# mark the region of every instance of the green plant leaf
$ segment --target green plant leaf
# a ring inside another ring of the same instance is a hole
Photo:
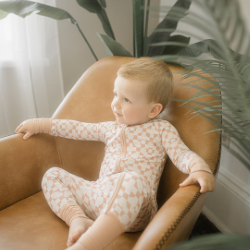
[[[102,24],[104,30],[106,34],[112,38],[114,41],[115,39],[115,37],[110,23],[108,17],[104,8],[106,7],[106,3],[105,1],[91,0],[77,0],[77,3],[82,7],[88,11],[92,13],[96,13],[98,17]]]
[[[8,13],[12,13],[17,15],[23,18],[31,14],[35,11],[40,11],[36,14],[58,20],[70,19],[72,23],[76,22],[74,18],[66,11],[59,8],[57,8],[43,4],[38,3],[36,2],[19,0],[13,1],[1,1],[0,4],[0,9]]]
[[[165,247],[164,250],[245,250],[249,249],[250,243],[250,236],[246,235],[234,234],[228,234],[216,233],[218,234],[214,234],[202,236],[197,237],[191,240],[180,243],[175,244],[169,247]]]
[[[132,1],[133,5],[133,32],[134,50],[134,56],[138,58],[139,57],[143,56],[143,44],[144,40],[143,38],[144,20],[144,0],[134,0]]]
[[[178,52],[179,55],[184,55],[193,57],[197,57],[201,55],[203,53],[211,53],[211,54],[214,58],[219,59],[225,60],[227,59],[223,53],[218,53],[218,51],[221,52],[221,45],[216,40],[212,39],[208,39],[201,41],[191,45],[185,48]],[[229,48],[227,49],[230,51],[231,55],[235,61],[240,62],[244,60],[245,63],[250,63],[250,58],[236,52]]]
[[[106,52],[108,56],[118,56],[133,57],[130,52],[125,49],[121,44],[115,41],[111,38],[104,34],[99,34],[97,31],[97,34],[101,40],[104,46]]]
[[[92,13],[96,13],[101,12],[102,8],[103,8],[99,1],[97,0],[77,0],[77,3],[82,7],[88,11]]]
[[[173,35],[175,36],[171,36],[168,40],[168,42],[175,42],[183,44],[182,46],[168,45],[164,46],[163,54],[176,54],[180,51],[184,49],[183,48],[184,46],[188,46],[190,39],[190,37],[188,37],[181,35]]]
[[[156,28],[157,29],[161,29],[166,28],[175,30],[177,26],[180,19],[186,15],[186,12],[189,8],[191,4],[192,0],[178,0],[175,4],[170,10],[162,21]],[[153,57],[151,56],[162,55],[163,53],[165,48],[164,46],[152,47],[150,46],[151,44],[161,42],[168,41],[172,32],[158,32],[154,31],[148,38],[148,42],[147,44],[148,50],[147,55]],[[179,13],[178,17],[179,18],[174,20],[172,19],[171,21],[171,17],[176,17],[175,13],[177,12]]]
[[[233,0],[207,1],[199,1],[193,1],[201,10],[197,12],[189,13],[185,19],[186,25],[190,25],[190,31],[188,27],[183,31],[175,30],[180,34],[190,36],[202,41],[184,48],[176,54],[169,54],[154,56],[157,59],[173,62],[177,62],[186,67],[186,71],[182,78],[186,80],[187,89],[194,88],[199,89],[198,93],[188,100],[175,100],[180,102],[190,110],[189,114],[193,114],[192,118],[198,115],[202,115],[216,127],[206,132],[226,132],[231,138],[231,145],[235,146],[229,148],[228,151],[246,166],[250,170],[250,86],[250,61],[248,56],[250,53],[250,43],[249,34],[243,21],[238,2]],[[222,101],[222,105],[215,105],[211,107],[208,102],[204,103],[199,102],[199,98],[203,96],[205,98],[210,96],[212,100]],[[191,76],[210,84],[214,84],[214,90],[204,88],[205,85],[192,83],[193,79],[188,80]],[[212,39],[205,40],[197,35],[203,32]],[[179,19],[180,13],[176,12],[174,16],[167,16],[174,21]],[[161,46],[173,44],[166,40],[165,42],[157,43]],[[197,57],[203,53],[207,53],[206,58],[202,57]],[[222,115],[222,123],[217,119]],[[209,73],[212,77],[210,81],[207,76]],[[174,29],[169,28],[165,30],[170,32]],[[164,29],[158,29],[158,32],[164,32]],[[238,53],[240,47],[243,54]],[[242,46],[244,40],[247,46]],[[217,86],[214,82],[215,78],[217,81]],[[192,30],[197,30],[194,34]],[[160,8],[165,12],[164,8]],[[154,46],[158,44],[151,44]],[[231,47],[235,50],[234,52]]]
[[[0,20],[5,18],[9,13],[6,12],[2,10],[0,10]]]

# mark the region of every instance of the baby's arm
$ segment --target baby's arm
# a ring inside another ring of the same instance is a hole
[[[41,133],[51,133],[51,126],[52,118],[36,118],[34,119],[29,119],[24,121],[16,128],[15,132],[18,133],[24,132],[27,131],[25,135],[23,137],[24,140],[26,140],[34,134]]]
[[[203,193],[208,192],[212,192],[215,188],[215,180],[213,175],[209,167],[205,161],[199,156],[198,155],[194,157],[193,157],[191,161],[189,163],[188,168],[190,173],[189,177],[179,184],[182,188],[183,187],[197,183],[199,183],[201,187],[200,192]]]
[[[26,140],[34,134],[41,133],[47,133],[54,136],[58,136],[70,139],[81,140],[92,140],[105,141],[105,135],[106,129],[104,123],[88,123],[72,120],[56,119],[48,118],[37,118],[33,119],[29,119],[23,122],[19,125],[15,131],[16,133],[27,132],[22,139]]]
[[[177,168],[184,173],[189,174],[189,177],[185,181],[180,184],[181,187],[197,183],[199,183],[201,187],[200,191],[201,193],[214,191],[215,185],[215,180],[213,175],[209,167],[205,161],[197,154],[190,150],[184,143],[181,139],[177,131],[174,126],[169,123],[166,128],[163,129],[162,135],[162,139],[163,145],[168,155]]]

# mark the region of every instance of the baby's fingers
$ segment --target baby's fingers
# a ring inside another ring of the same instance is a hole
[[[21,132],[18,130],[21,129],[23,127],[23,123],[21,123],[15,130],[16,134],[17,133]]]
[[[24,140],[26,140],[33,135],[33,133],[27,132],[23,137]]]
[[[179,186],[184,187],[190,185],[195,184],[195,180],[191,177],[193,176],[189,176],[188,178],[183,181],[183,182],[179,184]]]
[[[215,182],[200,180],[199,183],[201,187],[200,192],[200,193],[211,192],[215,189]]]
[[[208,183],[202,180],[198,181],[200,185],[201,189],[200,188],[200,193],[203,193],[208,192],[209,189],[208,184]]]

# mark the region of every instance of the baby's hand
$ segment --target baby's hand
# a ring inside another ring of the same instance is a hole
[[[24,135],[23,139],[26,140],[34,134],[35,132],[34,130],[33,119],[29,119],[24,121],[16,128],[15,132],[18,133],[24,132],[26,131],[28,132]]]
[[[195,172],[190,174],[189,177],[180,184],[178,184],[182,187],[183,187],[194,184],[199,183],[201,187],[200,192],[200,193],[211,192],[215,189],[215,180],[214,175],[205,171],[197,171]]]

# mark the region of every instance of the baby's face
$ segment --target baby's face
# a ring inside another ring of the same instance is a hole
[[[123,78],[118,76],[115,81],[114,86],[114,98],[111,104],[112,111],[116,117],[117,122],[121,124],[134,125],[142,124],[143,123],[148,122],[151,118],[148,117],[153,104],[153,102],[149,103],[147,99],[146,92],[146,85],[144,82],[137,80],[131,80]]]

